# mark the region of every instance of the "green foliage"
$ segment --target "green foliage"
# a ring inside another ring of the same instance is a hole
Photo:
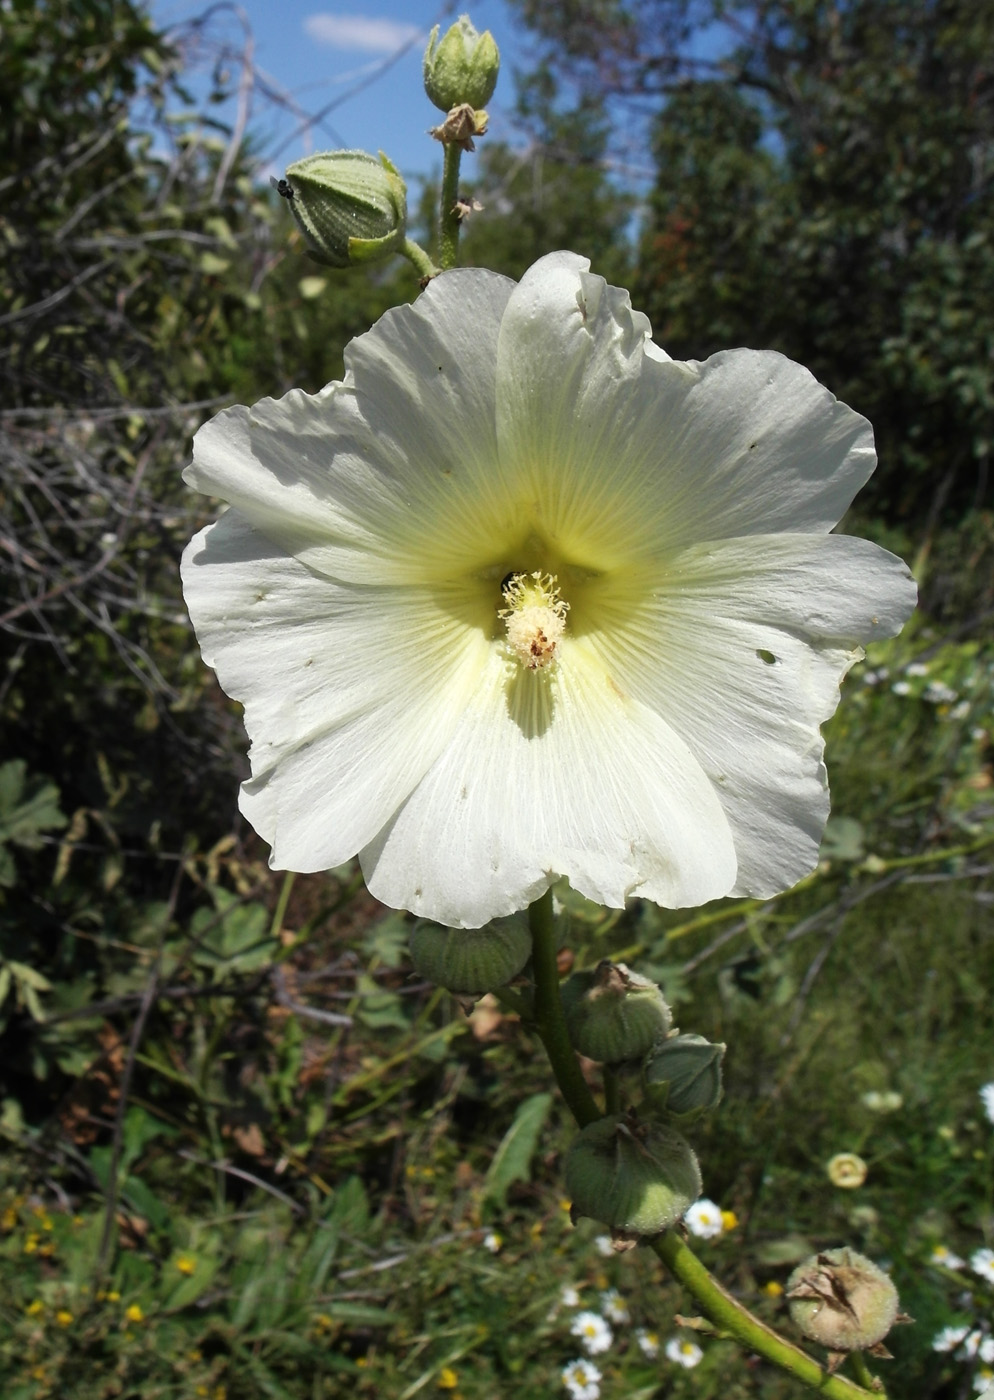
[[[468,217],[460,245],[460,262],[469,265],[485,265],[518,279],[541,254],[568,248],[589,257],[598,273],[623,284],[629,269],[628,225],[633,203],[631,196],[608,178],[604,162],[610,130],[601,103],[584,101],[573,110],[564,109],[552,73],[542,68],[521,84],[516,117],[526,142],[523,149],[487,138],[479,143],[478,166],[464,182],[468,199],[476,199],[484,207]]]
[[[728,7],[719,0],[692,8],[683,0],[607,4],[591,0],[553,7],[517,0],[516,7],[546,40],[548,62],[578,80],[592,100],[612,92],[653,112],[655,181],[640,247],[636,302],[648,312],[660,341],[677,357],[701,357],[734,343],[777,349],[800,361],[873,422],[882,463],[864,496],[864,507],[924,523],[945,512],[959,514],[985,499],[994,413],[990,328],[994,315],[994,226],[991,177],[994,121],[984,57],[994,44],[994,7],[969,0],[909,7],[903,0],[837,5],[782,3]]]
[[[484,1196],[500,1207],[504,1206],[509,1188],[514,1182],[528,1179],[531,1160],[535,1152],[540,1133],[548,1117],[552,1102],[551,1093],[539,1093],[524,1099],[518,1108],[512,1123],[497,1147],[484,1181]]]
[[[579,1349],[560,1287],[575,1284],[587,1308],[615,1285],[632,1313],[601,1365],[605,1395],[788,1399],[797,1389],[708,1335],[695,1371],[642,1354],[633,1327],[673,1336],[686,1301],[645,1251],[605,1258],[563,1209],[560,1163],[573,1131],[553,1099],[539,1041],[505,1004],[466,1006],[410,976],[407,920],[373,904],[353,864],[321,876],[276,881],[233,812],[241,730],[197,656],[177,593],[177,552],[201,519],[179,485],[190,432],[219,401],[318,386],[340,371],[343,343],[417,286],[412,274],[318,273],[256,168],[253,150],[203,113],[176,114],[182,64],[137,5],[50,0],[3,10],[0,87],[9,139],[0,155],[0,319],[7,317],[0,444],[8,654],[0,691],[11,759],[0,766],[0,1389],[14,1400],[124,1396],[417,1396],[453,1387],[470,1400],[502,1394],[545,1400]],[[939,1325],[989,1316],[992,1295],[977,1275],[936,1266],[936,1242],[966,1256],[991,1240],[992,1131],[978,1109],[989,1023],[994,654],[982,630],[959,621],[992,605],[977,581],[991,567],[990,518],[978,507],[957,533],[934,532],[927,562],[936,611],[854,671],[828,740],[835,809],[816,876],[782,898],[678,914],[637,902],[606,912],[562,889],[572,926],[563,964],[615,956],[660,981],[684,1028],[729,1043],[724,1103],[694,1134],[708,1191],[740,1224],[701,1250],[726,1284],[775,1326],[783,1322],[774,1293],[800,1255],[844,1239],[890,1260],[916,1326],[897,1335],[893,1393],[934,1397],[966,1384],[967,1364],[929,1346]],[[672,337],[801,338],[831,384],[880,409],[891,484],[905,471],[910,503],[936,465],[942,432],[960,472],[944,499],[955,504],[989,409],[982,303],[988,278],[984,178],[957,222],[942,201],[962,173],[957,80],[950,84],[948,125],[927,83],[921,132],[911,120],[911,92],[924,75],[900,34],[889,88],[882,79],[886,8],[872,5],[858,44],[849,8],[828,68],[814,64],[824,6],[794,7],[797,30],[772,33],[833,143],[819,155],[803,122],[794,130],[739,77],[677,88],[657,136],[661,181],[652,201],[663,291],[643,256],[643,291]],[[541,252],[569,245],[624,282],[631,203],[603,175],[609,132],[597,92],[567,111],[547,70],[525,87],[526,154],[483,140],[475,192],[486,206],[463,230],[467,257],[518,275]],[[580,59],[621,81],[634,63],[635,9],[614,3],[565,7]],[[987,31],[950,7],[934,71],[956,77]],[[867,1185],[850,1194],[829,1187],[824,1163],[842,1149],[870,1162]],[[653,42],[678,44],[682,6],[668,6]],[[969,127],[981,160],[987,109],[979,98]],[[873,524],[881,541],[908,550],[895,519]],[[886,243],[897,210],[911,241]],[[865,1094],[901,1098],[882,1112]]]
[[[59,793],[53,783],[41,778],[28,779],[24,760],[13,760],[0,766],[0,887],[12,887],[16,881],[16,870],[11,845],[35,851],[42,845],[41,833],[65,826],[66,820],[58,805]]]

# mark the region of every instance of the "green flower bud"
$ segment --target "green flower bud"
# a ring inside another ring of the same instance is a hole
[[[611,1064],[642,1058],[670,1030],[671,1014],[659,988],[654,982],[631,972],[623,965],[604,960],[595,969],[575,973],[560,989],[571,1042],[580,1053],[595,1061]]]
[[[452,929],[421,920],[412,929],[410,942],[411,958],[416,971],[425,978],[455,993],[477,995],[503,987],[522,971],[531,953],[531,939],[526,912],[495,920],[481,929]]]
[[[646,1059],[643,1073],[646,1098],[657,1111],[664,1112],[682,1124],[692,1122],[718,1105],[722,1095],[721,1066],[726,1047],[720,1043],[712,1043],[697,1034],[674,1035],[653,1048]]]
[[[288,168],[286,182],[279,182],[314,260],[340,269],[358,263],[378,261],[399,250],[406,238],[406,187],[399,173],[382,152],[378,158],[359,150],[338,150],[305,157]]]
[[[584,1128],[571,1145],[565,1160],[565,1183],[572,1202],[572,1218],[588,1216],[628,1235],[655,1235],[675,1224],[701,1192],[701,1177],[694,1151],[676,1131],[655,1121],[640,1121],[633,1113],[606,1116]]]
[[[461,15],[439,42],[439,25],[432,29],[424,57],[423,68],[425,89],[430,100],[444,112],[465,103],[475,109],[483,108],[494,92],[499,70],[499,51],[490,31],[478,33],[467,15]]]
[[[862,1350],[876,1350],[878,1355],[890,1355],[879,1345],[895,1323],[911,1320],[900,1314],[898,1294],[889,1276],[868,1258],[846,1246],[821,1252],[800,1264],[790,1276],[786,1291],[792,1320],[804,1336],[821,1344],[836,1354]]]

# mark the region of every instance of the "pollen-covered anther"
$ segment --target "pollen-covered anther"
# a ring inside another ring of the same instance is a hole
[[[503,586],[503,594],[508,606],[499,610],[499,615],[505,624],[507,643],[521,665],[530,670],[546,668],[555,661],[560,641],[564,635],[569,604],[561,599],[555,576],[538,572],[514,574]]]

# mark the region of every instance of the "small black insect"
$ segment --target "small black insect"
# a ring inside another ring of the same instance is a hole
[[[294,192],[293,188],[287,180],[282,178],[278,180],[275,176],[271,176],[270,181],[271,187],[283,198],[292,201],[294,197]]]
[[[502,594],[507,592],[510,585],[517,576],[516,571],[511,571],[504,576],[500,583],[500,590]]]

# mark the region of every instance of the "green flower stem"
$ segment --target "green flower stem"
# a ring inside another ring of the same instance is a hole
[[[881,1393],[865,1389],[838,1374],[831,1375],[810,1356],[777,1334],[729,1294],[674,1232],[670,1231],[650,1242],[654,1252],[699,1304],[714,1326],[831,1400],[854,1400]],[[581,1128],[602,1116],[585,1081],[568,1036],[560,997],[552,897],[551,890],[529,906],[529,920],[532,936],[532,963],[535,991],[534,1022],[545,1047],[560,1091]]]
[[[863,1353],[858,1351],[851,1354],[850,1359],[853,1371],[859,1384],[866,1389],[871,1391],[881,1400],[886,1400],[886,1393],[879,1379],[875,1378],[868,1367]]]
[[[445,143],[442,186],[440,201],[440,221],[439,260],[442,271],[453,268],[457,261],[460,230],[460,221],[456,208],[458,197],[459,175],[462,149],[458,143]]]
[[[434,264],[426,251],[410,238],[406,238],[400,250],[405,257],[411,262],[422,278],[431,278],[437,275],[441,269]]]
[[[547,1053],[559,1088],[577,1123],[582,1127],[599,1119],[602,1115],[581,1072],[578,1060],[569,1039],[559,991],[559,979],[552,891],[550,889],[529,907],[529,922],[532,938],[532,957],[535,988],[534,1022]]]
[[[736,1339],[740,1344],[793,1375],[804,1384],[832,1400],[849,1400],[866,1395],[867,1391],[839,1375],[830,1376],[815,1360],[767,1326],[728,1293],[677,1234],[670,1231],[651,1241],[651,1248],[672,1273],[694,1297],[715,1326]]]

